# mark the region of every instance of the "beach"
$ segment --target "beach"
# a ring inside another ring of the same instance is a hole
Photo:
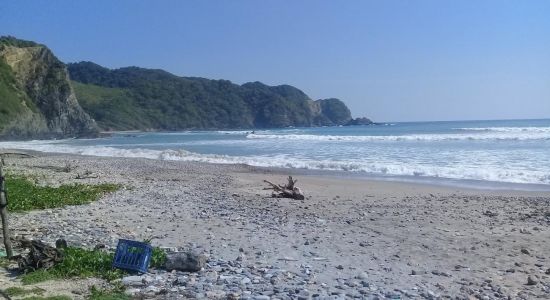
[[[57,238],[65,238],[70,245],[92,248],[99,243],[114,248],[119,237],[140,240],[150,239],[155,246],[192,248],[208,254],[209,264],[199,273],[183,274],[154,271],[147,286],[134,286],[127,281],[130,291],[138,295],[156,298],[214,298],[241,297],[254,299],[365,298],[478,298],[547,299],[550,295],[550,192],[470,189],[415,183],[407,183],[304,173],[299,171],[194,162],[131,158],[98,157],[34,152],[35,158],[8,158],[6,162],[8,172],[30,176],[40,184],[53,185],[72,183],[119,183],[124,188],[91,204],[9,215],[14,235],[43,240],[53,244]],[[263,180],[284,184],[288,175],[293,175],[306,197],[305,201],[272,197]],[[3,278],[5,284],[15,284],[11,279]],[[70,172],[58,171],[69,164]],[[90,174],[84,179],[76,179],[82,174]]]

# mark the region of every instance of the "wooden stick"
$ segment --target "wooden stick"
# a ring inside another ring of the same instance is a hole
[[[7,257],[8,259],[12,258],[13,254],[12,246],[11,241],[11,236],[9,228],[7,209],[7,195],[5,185],[5,180],[3,172],[3,166],[4,162],[2,157],[0,160],[0,215],[2,224],[4,245],[6,250]]]
[[[10,152],[3,152],[1,153],[0,154],[1,157],[12,155],[21,156],[33,158],[37,157],[29,154],[24,153]]]

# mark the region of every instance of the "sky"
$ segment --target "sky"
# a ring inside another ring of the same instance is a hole
[[[314,99],[337,97],[349,106],[354,117],[366,116],[376,121],[482,120],[491,119],[550,118],[550,1],[432,0],[325,1],[321,0],[141,1],[102,0],[88,1],[62,0],[50,1],[1,0],[0,9],[0,35],[9,35],[46,44],[63,62],[91,61],[110,68],[130,66],[163,69],[180,76],[197,76],[215,79],[227,79],[239,84],[251,81],[260,81],[271,85],[288,84],[298,87]]]

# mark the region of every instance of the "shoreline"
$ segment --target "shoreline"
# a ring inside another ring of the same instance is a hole
[[[328,178],[348,180],[385,182],[408,185],[419,185],[434,188],[445,188],[451,190],[470,190],[473,192],[491,192],[510,193],[537,193],[550,195],[550,185],[540,184],[514,183],[478,180],[415,176],[373,174],[361,172],[353,172],[330,170],[300,169],[294,168],[266,167],[262,167],[245,165],[259,172],[263,170],[280,174],[291,174],[315,177]]]
[[[183,275],[158,272],[154,274],[162,280],[151,280],[154,286],[181,295],[207,296],[212,289],[226,295],[233,289],[242,296],[265,296],[286,299],[308,294],[330,297],[433,298],[450,296],[543,299],[550,294],[550,244],[550,193],[540,192],[476,190],[407,183],[294,174],[307,199],[302,201],[271,198],[263,179],[282,184],[289,172],[245,166],[130,158],[99,157],[38,152],[35,158],[8,158],[7,169],[11,172],[33,174],[39,184],[56,185],[74,183],[119,183],[125,188],[88,205],[66,207],[11,215],[13,233],[52,242],[63,236],[69,244],[92,248],[100,243],[113,247],[119,238],[139,240],[152,239],[154,245],[169,247],[187,246],[209,254],[210,262],[203,272],[187,275],[185,290],[173,283]],[[68,172],[57,172],[47,166],[61,167],[68,163],[75,168]],[[88,171],[98,178],[76,179],[78,172]],[[537,285],[527,285],[527,276],[536,279]],[[147,287],[131,289],[136,293],[147,293]],[[266,279],[267,274],[277,276],[277,280]]]
[[[362,172],[332,170],[326,169],[282,168],[284,167],[269,167],[257,166],[239,163],[220,163],[196,161],[174,160],[167,160],[155,158],[137,157],[125,157],[109,156],[91,155],[56,152],[46,152],[35,150],[5,148],[4,150],[39,154],[49,156],[59,155],[122,159],[126,158],[135,159],[144,159],[156,161],[164,161],[185,162],[202,163],[211,165],[232,166],[239,166],[260,172],[266,171],[284,174],[344,179],[349,180],[376,181],[381,182],[394,182],[400,184],[424,185],[435,188],[439,187],[453,189],[480,191],[491,191],[505,193],[546,193],[550,194],[550,185],[546,184],[519,183],[479,180],[422,176],[388,175]]]

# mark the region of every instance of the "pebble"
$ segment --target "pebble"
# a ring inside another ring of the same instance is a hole
[[[536,285],[538,284],[538,280],[537,280],[531,276],[528,276],[527,281],[527,285]]]
[[[136,185],[133,191],[117,193],[117,197],[102,200],[101,205],[91,206],[84,210],[78,208],[56,209],[32,213],[33,218],[16,214],[14,228],[31,228],[27,234],[50,243],[55,242],[54,238],[64,237],[69,246],[87,246],[92,248],[99,243],[105,245],[107,250],[112,250],[119,238],[139,239],[148,234],[155,235],[154,241],[180,239],[177,235],[179,226],[196,228],[196,233],[211,237],[209,241],[196,241],[212,251],[208,261],[199,272],[176,270],[172,272],[152,269],[145,276],[125,276],[120,283],[127,287],[126,292],[134,298],[181,299],[186,298],[223,299],[348,299],[425,298],[492,299],[506,298],[509,294],[530,300],[532,291],[547,293],[548,280],[542,274],[550,275],[550,269],[544,260],[537,257],[539,271],[529,270],[526,291],[506,291],[500,278],[492,282],[480,280],[488,274],[470,272],[468,267],[456,265],[457,261],[450,261],[453,272],[435,270],[434,275],[451,278],[427,276],[397,278],[399,273],[406,274],[408,270],[403,268],[407,253],[398,253],[399,247],[390,249],[389,253],[379,252],[380,243],[388,243],[388,239],[376,239],[384,234],[373,230],[380,224],[373,224],[372,228],[355,228],[362,220],[376,222],[391,221],[391,226],[406,227],[398,223],[425,216],[416,214],[391,215],[391,208],[377,204],[370,208],[364,207],[356,208],[369,213],[358,216],[346,215],[341,219],[311,209],[300,218],[292,219],[280,214],[286,206],[306,205],[281,200],[273,201],[258,197],[252,206],[245,192],[234,193],[230,190],[231,180],[215,166],[188,167],[182,163],[174,172],[195,174],[205,180],[186,180],[185,184],[163,183],[172,171],[168,170],[164,178],[158,178],[156,163],[168,164],[172,162],[138,161],[148,168],[145,176],[150,177],[151,186]],[[243,227],[242,234],[270,238],[266,231],[273,231],[282,236],[297,237],[288,248],[270,249],[259,239],[257,244],[243,242],[230,235],[225,236],[199,222],[182,223],[179,215],[183,210],[197,220],[221,220],[221,226]],[[463,255],[476,255],[480,251],[493,250],[502,245],[504,252],[512,257],[506,265],[513,267],[513,257],[518,257],[514,269],[508,269],[504,280],[511,280],[532,266],[535,254],[546,255],[536,244],[525,243],[521,253],[530,256],[517,256],[518,251],[496,239],[491,244],[474,242],[464,246]],[[530,212],[530,217],[539,227],[510,220],[510,212],[497,208],[485,209],[477,211],[494,218],[482,218],[492,223],[488,229],[498,234],[500,229],[498,222],[516,222],[509,226],[522,233],[521,239],[533,239],[550,224],[550,214],[542,215]],[[135,228],[128,229],[128,223],[123,214],[120,220],[102,219],[103,214],[109,216],[123,209],[139,207],[139,217],[148,220],[169,218],[175,226],[163,232],[158,225],[136,224]],[[349,252],[344,246],[340,254],[347,259],[372,260],[367,269],[364,264],[334,263],[339,257],[325,250],[326,241],[339,234],[339,225],[346,225],[345,235],[354,252]],[[411,275],[419,275],[442,265],[417,261],[408,266]],[[443,211],[430,211],[426,212],[436,225],[449,216]],[[231,253],[231,260],[223,260],[215,257],[216,246]],[[130,159],[113,167],[114,174],[130,173],[124,164],[132,164]],[[439,251],[438,242],[434,240],[421,243],[424,249]],[[373,236],[372,240],[362,235],[361,242],[354,240],[354,230],[362,230]],[[473,198],[457,195],[446,199],[458,204]],[[306,231],[309,221],[323,230],[310,235]],[[169,252],[182,252],[181,247],[164,247]],[[216,175],[211,178],[202,175],[213,170]],[[95,168],[96,158],[89,160],[90,168]],[[337,202],[343,205],[348,201],[343,198]],[[94,226],[90,226],[91,218],[96,218]],[[468,231],[460,229],[460,234],[467,235]],[[129,186],[138,181],[130,179]],[[221,240],[218,245],[207,244]],[[438,195],[433,200],[445,199]],[[464,288],[457,292],[459,283]],[[306,232],[302,237],[294,235]],[[185,248],[197,248],[186,244]]]
[[[145,279],[141,276],[128,276],[123,278],[122,279],[122,284],[126,286],[143,286],[146,284],[143,279]]]

